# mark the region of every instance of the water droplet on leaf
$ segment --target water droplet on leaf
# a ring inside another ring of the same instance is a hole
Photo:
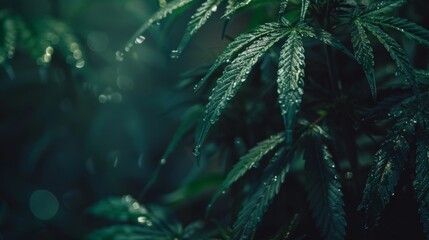
[[[195,148],[193,150],[194,157],[195,155],[196,157],[200,155],[200,151],[201,145],[199,145],[195,146]]]
[[[122,60],[123,62],[124,57],[124,53],[120,51],[117,51],[116,54],[116,60],[121,62]]]
[[[181,53],[179,50],[172,50],[170,56],[172,59],[178,59]]]
[[[135,39],[135,43],[138,44],[142,44],[144,42],[145,38],[144,36],[139,36]]]

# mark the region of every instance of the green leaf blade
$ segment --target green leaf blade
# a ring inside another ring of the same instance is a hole
[[[417,41],[419,43],[429,47],[429,31],[426,29],[406,19],[399,18],[395,17],[388,17],[385,16],[381,17],[374,17],[366,18],[368,21],[375,25],[392,29],[396,30],[403,33],[407,38]]]
[[[302,33],[304,37],[308,37],[313,38],[320,41],[324,44],[331,46],[347,55],[349,57],[354,60],[355,58],[353,54],[346,48],[340,40],[328,32],[324,30],[319,28],[319,29],[308,26],[303,26],[299,28],[300,32],[301,33]]]
[[[290,168],[290,157],[294,155],[289,153],[285,156],[281,155],[282,150],[280,150],[277,155],[272,159],[272,163],[267,166],[262,177],[262,180],[252,195],[245,201],[237,219],[233,226],[233,233],[232,240],[253,239],[258,225],[272,200],[278,193]]]
[[[230,171],[225,179],[215,194],[211,201],[207,210],[210,210],[210,208],[219,197],[222,194],[226,191],[238,180],[246,173],[251,169],[257,167],[261,159],[270,152],[272,151],[280,144],[284,141],[284,133],[278,133],[280,134],[273,135],[269,138],[265,140],[260,142],[254,147],[246,154],[240,158],[239,162],[233,166],[232,170]]]
[[[370,42],[360,21],[359,20],[355,20],[353,25],[353,29],[351,34],[352,38],[352,43],[355,55],[357,61],[362,67],[364,71],[370,87],[371,93],[374,99],[376,99],[376,95],[377,91],[374,70],[374,59],[373,50],[370,44]]]
[[[245,7],[246,6],[250,4],[256,0],[237,0],[235,1],[230,1],[227,8],[225,14],[221,17],[224,18],[229,18],[238,10]]]
[[[377,15],[381,14],[388,13],[404,5],[407,1],[405,0],[385,0],[383,1],[376,1],[370,4],[366,9],[361,12],[360,16],[368,16]]]
[[[420,216],[420,220],[427,239],[429,239],[429,131],[426,130],[419,134],[417,139],[416,158],[416,175],[414,180],[413,185],[416,195],[417,201],[419,205],[418,211]]]
[[[246,79],[252,68],[264,53],[289,32],[287,28],[282,30],[283,31],[273,32],[256,40],[235,58],[225,69],[222,76],[217,80],[216,85],[213,89],[205,110],[203,127],[199,135],[199,139],[194,153],[198,156],[199,149],[204,141],[209,129],[211,125],[215,124],[231,99],[235,96],[242,84]]]
[[[401,128],[397,128],[392,133],[388,135],[375,155],[375,158],[369,174],[363,194],[363,198],[362,201],[358,207],[358,210],[365,209],[367,216],[367,220],[374,220],[374,225],[376,224],[384,207],[389,203],[391,197],[394,193],[401,174],[409,155],[410,147],[410,136],[414,129],[413,124],[409,126],[402,126]]]
[[[138,40],[140,36],[154,24],[162,20],[175,11],[192,3],[196,1],[194,0],[173,0],[153,14],[134,34],[131,38],[126,44],[125,47],[125,51],[128,52],[134,45],[137,38]]]
[[[246,33],[239,35],[234,41],[230,43],[220,56],[218,57],[210,68],[207,73],[195,87],[195,90],[198,91],[202,85],[206,82],[216,69],[226,62],[229,63],[236,54],[240,50],[252,42],[261,37],[272,33],[277,31],[281,31],[283,27],[277,23],[268,23],[261,25],[254,29]]]
[[[344,239],[345,235],[345,230],[346,224],[344,206],[343,195],[341,191],[341,185],[337,176],[334,163],[326,145],[322,141],[321,136],[314,133],[307,137],[306,142],[308,143],[304,153],[305,163],[305,175],[306,179],[305,183],[308,194],[308,200],[318,227],[324,239],[333,240],[337,240]]]
[[[187,26],[187,28],[184,35],[181,40],[177,49],[177,57],[181,53],[186,46],[190,40],[197,32],[207,21],[213,13],[217,11],[217,9],[218,5],[224,0],[207,0],[200,6],[192,16],[190,21]]]
[[[281,50],[278,71],[277,75],[278,75],[277,81],[278,85],[279,101],[282,114],[285,122],[286,138],[286,144],[290,144],[292,140],[292,133],[296,120],[296,114],[299,109],[303,92],[305,59],[302,38],[296,30],[292,30]]]
[[[387,50],[391,57],[395,62],[399,70],[404,74],[406,79],[415,92],[418,92],[418,84],[416,80],[415,73],[403,48],[391,37],[386,33],[379,27],[371,23],[364,21],[363,26],[371,32],[384,47]]]

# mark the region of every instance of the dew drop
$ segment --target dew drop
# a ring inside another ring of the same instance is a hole
[[[120,62],[122,62],[124,59],[124,53],[120,51],[117,51],[116,54],[116,60]]]
[[[164,158],[163,157],[160,161],[161,166],[162,165],[165,165],[167,160]]]
[[[222,190],[222,194],[226,194],[226,193],[225,189],[223,192]]]
[[[142,44],[146,38],[143,36],[139,36],[135,39],[135,43],[138,44]]]
[[[194,157],[195,155],[196,157],[200,155],[200,151],[201,145],[199,145],[195,146],[195,148],[193,150]]]
[[[212,12],[216,12],[217,10],[217,6],[215,5],[213,6],[212,6],[211,10]]]
[[[179,50],[172,50],[170,56],[172,59],[178,59],[181,53]]]

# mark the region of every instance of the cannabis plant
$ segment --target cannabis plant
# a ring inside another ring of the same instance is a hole
[[[193,153],[198,157],[207,137],[213,136],[216,143],[216,135],[209,132],[225,111],[230,114],[236,104],[247,104],[233,100],[247,84],[271,90],[276,81],[277,103],[276,108],[282,119],[282,126],[258,126],[266,129],[266,139],[261,141],[239,158],[229,172],[208,206],[208,214],[218,198],[236,184],[243,187],[244,196],[238,198],[240,208],[232,225],[231,239],[253,239],[260,223],[269,220],[263,217],[276,195],[290,196],[295,193],[281,187],[293,172],[302,173],[304,177],[298,182],[306,189],[308,205],[322,239],[344,239],[347,235],[346,227],[351,216],[347,216],[344,206],[344,183],[366,166],[359,151],[368,140],[380,148],[374,155],[358,209],[364,211],[366,216],[365,229],[376,226],[383,210],[396,193],[402,193],[396,188],[401,177],[406,179],[413,187],[423,230],[429,240],[429,179],[429,145],[427,72],[412,67],[409,55],[397,39],[403,36],[429,48],[429,31],[409,20],[391,15],[408,2],[401,0],[379,1],[310,0],[295,1],[221,0],[196,1],[192,0],[174,0],[167,3],[160,1],[161,8],[141,27],[125,47],[125,52],[129,52],[135,43],[139,43],[144,32],[157,22],[178,10],[196,4],[196,9],[176,50],[172,51],[171,58],[178,58],[190,40],[218,9],[225,9],[221,18],[227,23],[248,9],[255,12],[250,18],[257,22],[254,27],[234,38],[217,58],[195,87],[196,92],[208,85],[211,89],[200,123],[194,121],[178,131],[179,138],[195,124],[197,130],[196,145]],[[391,59],[381,58],[390,64],[383,65],[377,61],[378,55],[383,56],[378,46],[384,47]],[[265,16],[257,18],[258,9],[266,7],[271,12]],[[280,232],[276,239],[289,239],[290,232]],[[392,69],[387,76],[380,76],[381,67]],[[276,237],[275,232],[264,232],[257,236]],[[234,121],[246,121],[247,116],[241,116]],[[272,115],[263,115],[264,119],[277,118]],[[260,76],[254,69],[260,66]],[[251,185],[252,191],[244,190]],[[172,152],[170,147],[165,157]],[[219,127],[217,131],[228,131]],[[176,138],[172,145],[178,145]],[[253,175],[252,179],[244,176]]]

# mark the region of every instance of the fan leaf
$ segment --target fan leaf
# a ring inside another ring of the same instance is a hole
[[[419,134],[419,136],[417,139],[416,162],[416,175],[413,184],[415,191],[417,200],[419,204],[419,211],[421,223],[424,230],[426,234],[426,238],[429,239],[429,131],[427,130]]]
[[[300,15],[300,20],[301,22],[304,21],[305,17],[307,13],[308,7],[310,3],[310,0],[302,0],[301,10]]]
[[[374,72],[374,60],[373,51],[370,42],[360,21],[358,19],[353,22],[353,29],[351,34],[351,38],[356,60],[362,67],[364,71],[370,87],[371,93],[374,99],[376,98],[377,89],[376,88],[376,82]]]
[[[303,79],[304,75],[305,60],[303,43],[301,37],[297,31],[293,30],[288,37],[281,50],[278,71],[278,76],[277,81],[278,85],[279,101],[285,124],[286,136],[286,144],[290,144],[292,141],[293,130],[296,120],[296,114],[299,109],[303,92],[303,87],[304,83]]]
[[[131,47],[133,47],[135,43],[138,39],[141,39],[141,35],[147,30],[155,23],[160,21],[165,18],[170,14],[171,14],[175,11],[192,3],[196,1],[194,0],[173,0],[161,8],[150,17],[149,20],[144,23],[134,34],[131,38],[126,44],[125,47],[125,51],[130,51]]]
[[[238,10],[257,0],[236,0],[236,1],[229,3],[225,13],[222,17],[223,18],[229,18]]]
[[[388,135],[378,151],[375,155],[375,158],[370,171],[363,194],[363,198],[362,201],[358,207],[358,210],[365,209],[368,219],[374,220],[374,224],[376,224],[384,207],[389,203],[391,197],[394,193],[394,189],[397,184],[405,164],[408,158],[410,147],[411,136],[414,131],[414,124],[403,124],[396,127],[392,133]]]
[[[284,141],[284,133],[278,133],[280,134],[273,135],[269,138],[263,141],[259,142],[256,146],[249,150],[247,154],[241,157],[238,163],[234,165],[232,169],[228,174],[226,178],[221,185],[212,199],[207,210],[210,210],[210,208],[219,197],[219,196],[227,191],[230,187],[235,182],[251,169],[257,167],[261,159],[270,152],[274,150],[278,145]]]
[[[277,32],[273,32],[260,38],[255,41],[235,58],[225,69],[222,76],[217,80],[216,85],[213,89],[207,105],[204,116],[204,122],[199,135],[199,139],[194,152],[198,156],[199,149],[204,141],[209,129],[211,125],[215,124],[222,112],[226,107],[227,103],[235,96],[241,85],[246,79],[252,68],[257,62],[262,55],[278,41],[291,31],[287,28]]]
[[[370,23],[365,21],[366,22],[362,22],[364,27],[370,31],[378,40],[384,47],[387,50],[391,57],[395,62],[399,70],[404,74],[406,79],[411,86],[415,92],[418,92],[418,83],[417,83],[414,71],[409,61],[409,60],[401,46],[391,37],[386,33],[379,27]]]
[[[304,154],[305,164],[305,184],[308,195],[308,200],[318,227],[324,239],[331,240],[344,239],[346,223],[345,217],[343,195],[341,191],[341,185],[337,176],[334,163],[331,155],[328,151],[327,147],[322,141],[322,137],[315,133],[311,133],[305,138],[306,145]]]
[[[360,16],[370,16],[388,13],[402,6],[406,3],[406,0],[386,0],[384,1],[377,1],[370,4],[366,9],[361,12]]]
[[[304,35],[302,36],[313,38],[320,41],[325,44],[333,47],[342,52],[352,59],[355,59],[354,55],[343,45],[341,41],[334,36],[328,32],[322,29],[318,28],[316,29],[312,27],[308,26],[301,26],[299,30]]]
[[[247,33],[242,34],[237,37],[233,42],[231,42],[218,58],[215,61],[206,74],[201,80],[195,87],[196,92],[204,84],[215,70],[221,65],[226,62],[229,63],[232,59],[237,53],[241,49],[255,40],[264,36],[270,34],[274,32],[281,31],[284,27],[277,23],[268,23],[261,25]]]
[[[192,16],[190,21],[187,26],[187,28],[183,37],[182,38],[176,51],[177,51],[176,56],[178,57],[186,46],[192,37],[192,36],[196,34],[199,29],[204,25],[213,13],[217,11],[217,9],[218,5],[224,0],[207,0],[200,6]]]
[[[419,43],[429,47],[429,31],[426,29],[406,19],[399,18],[382,16],[383,17],[376,17],[366,18],[366,21],[368,21],[375,25],[379,26],[393,29],[403,33],[407,37],[418,42]]]
[[[278,151],[265,170],[261,180],[254,193],[245,201],[236,221],[233,226],[233,235],[232,239],[236,240],[245,239],[253,239],[258,224],[261,220],[263,215],[266,211],[273,198],[277,195],[288,171],[289,171],[291,159],[293,155],[289,152],[284,156],[283,152],[284,148]]]

